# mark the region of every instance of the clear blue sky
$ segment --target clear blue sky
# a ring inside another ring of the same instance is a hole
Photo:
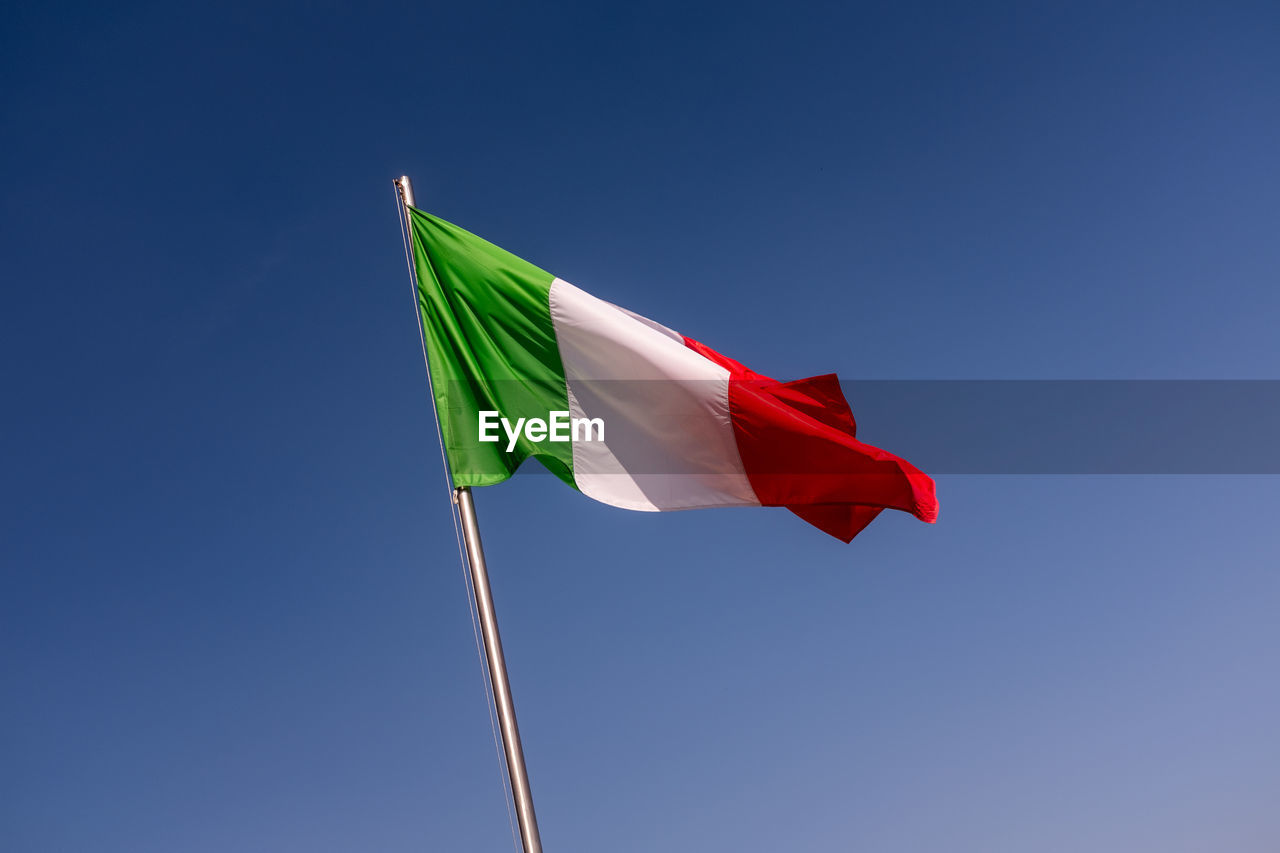
[[[0,846],[16,853],[312,853],[510,850],[511,840],[426,388],[390,179],[411,174],[421,204],[601,296],[646,314],[780,379],[837,371],[849,379],[1280,378],[1280,14],[1273,3],[931,4],[53,4],[8,8],[1,33],[4,309],[0,314],[3,466],[0,515]],[[477,495],[547,853],[854,851],[978,853],[1270,853],[1280,848],[1279,483],[1275,477],[940,477],[937,527],[889,513],[847,547],[777,509],[634,515],[593,503],[547,477],[523,476]],[[862,427],[887,448],[912,457],[860,409]]]

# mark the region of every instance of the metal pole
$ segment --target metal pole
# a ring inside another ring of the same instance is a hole
[[[505,662],[471,491],[467,486],[454,489],[454,499],[459,508],[470,571],[471,585],[478,611],[487,659],[492,691],[497,709],[505,752],[507,767],[525,853],[543,853]]]
[[[509,780],[515,805],[524,853],[542,853],[542,847],[497,621],[473,500],[468,486],[453,489],[453,502],[458,507],[469,568],[469,577],[480,623],[491,687],[499,720]],[[403,175],[397,182],[402,200],[406,208],[416,206],[409,178]]]

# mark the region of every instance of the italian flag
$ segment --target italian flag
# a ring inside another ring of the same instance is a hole
[[[778,383],[671,329],[595,297],[451,223],[410,208],[412,244],[424,341],[438,417],[454,486],[487,486],[508,479],[531,456],[568,484],[602,503],[633,510],[658,511],[737,506],[781,506],[847,543],[885,508],[906,511],[927,522],[935,522],[938,509],[933,480],[904,460],[858,441],[853,415],[834,374]],[[514,424],[558,421],[558,441],[548,429],[510,429]],[[483,436],[482,419],[492,428]]]

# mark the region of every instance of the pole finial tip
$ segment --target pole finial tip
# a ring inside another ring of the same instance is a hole
[[[394,181],[398,188],[402,199],[405,205],[409,207],[416,207],[413,194],[411,182],[407,175],[403,175]]]

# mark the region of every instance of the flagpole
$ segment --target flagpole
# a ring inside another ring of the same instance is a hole
[[[472,594],[477,608],[492,692],[498,716],[510,785],[515,805],[524,853],[543,853],[511,691],[473,499],[469,487],[453,488],[452,497],[460,516]],[[405,211],[406,224],[410,221],[407,208],[416,206],[409,177],[403,175],[396,183]]]

